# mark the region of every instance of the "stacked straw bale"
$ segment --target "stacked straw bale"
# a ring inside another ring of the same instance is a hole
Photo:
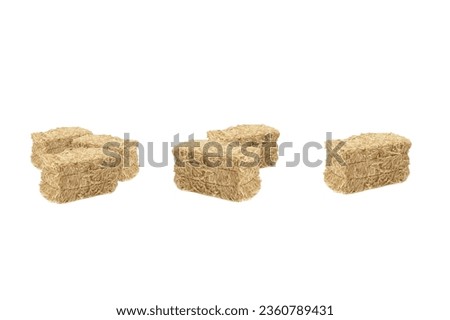
[[[73,140],[72,147],[77,148],[104,148],[112,152],[113,157],[120,158],[120,162],[121,172],[119,178],[120,181],[125,181],[133,178],[139,173],[139,163],[137,147],[139,142],[135,141],[126,141],[120,138],[109,135],[86,135]]]
[[[212,130],[207,132],[208,139],[212,141],[220,141],[228,143],[237,142],[241,144],[252,143],[261,149],[260,167],[262,168],[275,165],[278,159],[278,150],[277,141],[280,135],[279,131],[271,127],[264,125],[237,125],[239,126],[230,127],[224,130]]]
[[[223,142],[199,141],[191,141],[178,144],[173,149],[173,153],[176,161],[174,169],[175,173],[175,183],[179,189],[195,192],[233,201],[241,201],[249,199],[258,193],[260,187],[259,167],[258,162],[260,152],[259,148],[252,147],[246,148],[246,155],[243,154],[241,148],[228,149],[228,144]]]
[[[409,174],[409,159],[408,152],[411,146],[410,140],[401,136],[390,133],[370,133],[357,136],[353,136],[344,140],[334,140],[327,142],[332,151],[340,143],[344,143],[337,153],[342,158],[345,163],[341,163],[328,153],[327,164],[324,174],[324,178],[327,185],[335,191],[343,193],[353,193],[401,182],[405,181]]]
[[[73,140],[79,137],[89,135],[93,135],[91,131],[82,128],[76,127],[61,127],[45,132],[33,133],[32,136],[33,145],[32,146],[32,151],[31,160],[34,166],[42,170],[42,156],[45,154],[54,154],[62,152],[66,149],[71,147]]]
[[[104,154],[102,149],[96,148],[79,148],[75,149],[67,150],[57,154],[42,155],[43,167],[41,175],[40,191],[45,198],[53,202],[62,203],[73,201],[112,192],[116,189],[121,171],[119,166],[115,163],[116,159],[108,156]]]
[[[108,135],[93,135],[91,131],[80,128],[58,128],[45,132],[33,133],[32,161],[35,166],[42,170],[40,189],[44,197],[51,201],[63,203],[112,192],[116,189],[118,182],[131,179],[137,175],[139,170],[139,164],[137,148],[138,141],[128,141]]]

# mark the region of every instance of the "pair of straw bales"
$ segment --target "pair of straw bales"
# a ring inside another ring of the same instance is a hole
[[[31,158],[34,165],[41,170],[41,177],[40,190],[44,197],[51,201],[62,203],[73,201],[112,192],[116,189],[119,181],[129,180],[137,175],[139,168],[136,141],[128,141],[108,135],[95,135],[90,131],[82,128],[72,127],[66,127],[32,134],[33,145]]]
[[[174,169],[175,175],[174,181],[179,189],[212,196],[233,201],[241,201],[249,199],[256,195],[260,189],[261,183],[259,169],[275,165],[278,158],[278,150],[276,142],[280,134],[276,129],[263,125],[240,125],[223,130],[207,131],[208,140],[191,141],[178,144],[173,149],[175,160],[175,165]]]
[[[333,190],[342,193],[353,193],[397,183],[405,181],[409,175],[409,159],[408,152],[411,146],[411,142],[407,138],[391,133],[366,133],[343,140],[334,140],[327,142],[327,150],[339,149],[338,153],[340,158],[336,158],[335,155],[329,152],[327,154],[327,165],[324,174],[324,178],[327,185]]]

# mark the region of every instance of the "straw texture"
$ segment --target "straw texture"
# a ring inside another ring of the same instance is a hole
[[[259,167],[254,157],[242,154],[239,148],[227,149],[231,152],[226,152],[228,144],[208,141],[192,141],[179,144],[173,148],[176,163],[174,168],[175,176],[174,180],[179,189],[195,192],[220,198],[233,201],[241,201],[249,199],[256,195],[260,189]],[[248,151],[255,155],[257,160],[260,153],[260,149],[249,147]]]
[[[234,142],[238,142],[242,144],[252,143],[261,149],[260,167],[262,168],[275,165],[278,159],[278,150],[277,141],[280,135],[279,131],[271,127],[264,125],[237,125],[239,126],[230,127],[224,130],[212,130],[207,132],[208,139],[212,141],[220,141],[229,143]]]
[[[43,168],[41,174],[41,178],[40,191],[45,198],[51,201],[59,203],[64,203],[103,194],[112,192],[116,189],[121,169],[115,164],[116,159],[105,155],[102,149],[98,148],[75,148],[77,149],[66,150],[60,153],[43,155],[42,160]]]
[[[353,193],[401,182],[405,181],[409,175],[409,159],[408,152],[411,146],[410,140],[401,136],[390,133],[368,133],[357,136],[353,136],[344,140],[334,140],[330,141],[328,147],[332,150],[341,143],[342,147],[338,150],[338,154],[345,163],[342,163],[328,153],[327,164],[324,174],[324,178],[327,185],[335,191],[343,193]]]
[[[92,132],[86,129],[81,128],[77,127],[61,127],[44,132],[32,133],[32,143],[33,141],[31,160],[34,166],[42,170],[42,159],[41,159],[44,154],[55,154],[63,151],[71,146],[73,139],[83,136],[88,135],[92,135]]]
[[[109,135],[87,135],[73,140],[72,147],[77,148],[104,148],[117,154],[121,160],[119,165],[121,169],[119,180],[124,181],[134,178],[139,173],[139,162],[137,149],[138,141],[126,141],[120,138]]]

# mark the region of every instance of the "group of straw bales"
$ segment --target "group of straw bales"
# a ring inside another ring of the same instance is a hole
[[[208,140],[202,141],[192,141],[179,144],[173,150],[176,161],[175,166],[175,183],[181,189],[234,201],[241,201],[253,197],[260,189],[259,169],[275,165],[278,158],[277,140],[280,133],[275,129],[262,125],[240,125],[223,130],[214,130],[207,133]],[[324,175],[325,182],[332,190],[342,193],[353,193],[384,186],[405,181],[409,175],[409,159],[408,152],[412,144],[407,138],[391,133],[371,133],[351,137],[347,139],[327,141],[327,149],[332,150],[339,148],[339,158],[334,158],[332,153],[327,153],[327,163]],[[240,146],[231,153],[219,152],[231,146]],[[248,155],[258,155],[258,166],[250,164],[256,158]],[[246,145],[254,149],[241,148]]]
[[[32,134],[33,143],[31,160],[34,165],[41,170],[40,190],[44,197],[51,201],[63,203],[113,192],[120,181],[130,180],[138,174],[139,168],[137,141],[128,141],[108,135],[94,135],[91,131],[76,127],[66,127]],[[249,199],[257,194],[261,187],[260,168],[275,166],[278,159],[278,145],[279,131],[266,125],[240,125],[222,130],[212,130],[207,132],[207,140],[200,140],[184,142],[177,145],[172,150],[175,160],[175,184],[180,189],[233,201],[241,201]],[[324,174],[325,183],[334,191],[347,194],[384,186],[405,181],[409,175],[409,150],[412,144],[407,138],[391,133],[368,133],[342,140],[327,141],[327,151],[339,149],[339,158],[332,152],[327,152],[327,163]]]
[[[174,169],[175,175],[174,181],[179,189],[199,193],[233,201],[240,201],[249,199],[256,195],[260,189],[261,183],[259,169],[275,165],[278,158],[277,140],[280,134],[276,129],[263,125],[241,125],[222,130],[207,131],[208,140],[200,140],[181,143],[173,148],[175,163]]]
[[[91,131],[76,127],[65,127],[32,134],[33,143],[31,161],[41,172],[40,190],[43,196],[52,202],[63,203],[78,200],[94,196],[113,192],[120,181],[130,180],[138,174],[139,167],[136,141],[128,141],[108,135],[94,135]]]

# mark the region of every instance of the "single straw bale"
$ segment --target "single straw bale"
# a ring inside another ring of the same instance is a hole
[[[33,141],[31,160],[34,166],[40,169],[42,168],[42,155],[47,154],[54,154],[59,153],[70,147],[73,139],[83,136],[92,135],[92,132],[86,129],[81,128],[77,127],[62,127],[43,132],[32,133],[32,143]]]
[[[233,127],[230,127],[224,130],[212,130],[207,132],[208,139],[214,141],[232,142],[247,143],[253,143],[261,149],[260,167],[262,168],[275,165],[278,159],[278,148],[277,141],[280,135],[278,130],[269,126],[263,125],[238,125]]]
[[[334,150],[336,147],[338,158],[331,153],[327,154],[327,164],[324,174],[324,179],[327,185],[335,191],[343,193],[353,193],[401,182],[405,181],[409,175],[409,157],[408,152],[411,146],[411,142],[407,138],[391,133],[367,133],[341,140],[334,140],[327,142],[329,149]],[[341,148],[337,148],[340,144]]]
[[[72,146],[75,148],[99,148],[121,159],[119,164],[121,171],[119,179],[121,181],[129,180],[135,177],[139,171],[139,163],[137,145],[138,147],[138,142],[133,140],[124,140],[120,138],[109,135],[91,135],[87,136],[83,136],[73,140]]]
[[[64,203],[113,192],[117,186],[120,173],[120,167],[116,165],[116,159],[112,157],[105,155],[102,149],[98,148],[78,148],[66,150],[57,154],[47,154],[42,156],[42,166],[40,190],[43,196],[48,200],[59,203]]]
[[[261,181],[259,175],[259,167],[258,162],[260,154],[259,148],[251,147],[247,147],[244,155],[240,147],[227,149],[228,144],[202,140],[204,141],[192,141],[179,144],[173,148],[176,163],[174,168],[175,176],[174,180],[179,189],[212,196],[233,201],[241,201],[249,199],[256,195],[260,189]]]

